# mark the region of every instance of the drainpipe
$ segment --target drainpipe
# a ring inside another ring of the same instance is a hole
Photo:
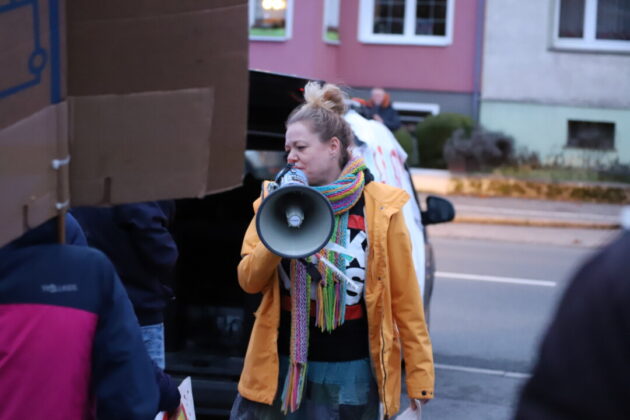
[[[486,0],[477,0],[476,23],[475,46],[473,77],[473,85],[474,83],[472,99],[472,116],[478,125],[480,114],[481,86],[483,49],[485,14],[485,10]]]

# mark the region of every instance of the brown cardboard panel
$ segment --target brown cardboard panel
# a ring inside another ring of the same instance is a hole
[[[0,247],[18,237],[29,229],[35,227],[57,214],[58,172],[53,169],[51,162],[55,159],[62,158],[58,153],[67,141],[67,108],[66,103],[49,106],[18,122],[0,131]]]
[[[31,3],[26,2],[3,5],[5,8],[0,15],[0,130],[65,97],[64,82],[65,64],[63,43],[65,42],[65,4],[63,0],[54,2],[58,7],[53,19],[49,17],[48,0]],[[55,83],[57,90],[57,100],[53,101],[51,78],[53,68],[57,69]],[[53,38],[56,48],[52,48],[51,37],[53,33],[58,35],[58,39]],[[53,20],[54,26],[50,27]]]
[[[246,137],[248,100],[248,83],[249,79],[247,70],[237,61],[223,65],[216,88],[216,97],[222,100],[215,106],[208,177],[206,190],[207,194],[220,191],[241,185],[244,168],[244,154]]]
[[[69,0],[67,14],[65,0],[39,0],[35,2],[1,2],[3,7],[10,3],[12,13],[0,12],[0,245],[56,214],[55,203],[70,199],[73,205],[94,205],[197,196],[234,187],[241,183],[247,114],[247,0]],[[70,175],[67,166],[56,172],[50,168],[50,160],[67,155],[68,126],[72,137]],[[69,120],[65,106],[50,106],[66,98],[66,84],[72,91],[72,112]],[[37,13],[19,8],[38,4]],[[40,75],[36,83],[28,84],[32,75]]]
[[[128,0],[110,0],[106,1],[98,0],[69,0],[69,16],[72,21],[96,20],[120,18],[128,18],[149,17],[170,14],[192,12],[213,9],[215,10],[233,6],[247,4],[247,0],[136,0],[132,1]]]
[[[70,193],[72,206],[117,204],[170,198],[199,197],[205,195],[210,148],[210,136],[213,116],[214,92],[213,88],[200,88],[161,92],[151,92],[123,95],[108,95],[73,97],[69,98],[71,118],[70,148],[72,159],[70,170]]]
[[[69,21],[68,28],[68,94],[75,96],[110,94],[121,94],[137,92],[183,89],[194,87],[216,86],[223,69],[238,63],[243,70],[231,77],[234,83],[242,84],[246,80],[248,39],[247,28],[247,2],[243,1],[238,5],[216,9],[208,9],[195,12],[171,14],[150,17]],[[236,90],[233,94],[241,94],[245,90]]]
[[[186,0],[176,6],[164,0],[153,9],[140,10],[141,1],[130,2],[118,9],[113,6],[118,3],[101,2],[89,10],[82,2],[71,2],[69,30],[69,95],[84,96],[184,89],[194,87],[214,86],[217,99],[213,119],[207,177],[206,194],[241,185],[247,118],[247,59],[248,53],[247,2],[236,0],[217,2],[207,1],[208,8],[188,13],[180,11],[201,8],[202,1]],[[113,16],[133,16],[141,17],[109,18]],[[181,13],[165,14],[176,9]]]

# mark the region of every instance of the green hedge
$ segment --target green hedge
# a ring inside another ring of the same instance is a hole
[[[464,129],[466,135],[469,136],[474,126],[474,121],[469,117],[464,115],[452,113],[444,113],[426,118],[417,125],[416,130],[416,135],[418,146],[420,166],[431,168],[446,168],[446,163],[443,154],[444,145],[453,132],[460,128]]]
[[[408,155],[407,162],[407,166],[418,166],[417,157],[417,153],[414,152],[414,142],[415,140],[412,135],[407,128],[402,127],[393,133],[395,137],[399,143]]]

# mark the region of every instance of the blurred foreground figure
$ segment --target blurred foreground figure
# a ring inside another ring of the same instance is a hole
[[[69,214],[66,218],[66,236],[70,245],[56,244],[56,219],[50,220],[0,249],[0,402],[0,420],[27,419],[67,420],[72,419],[153,419],[158,411],[159,395],[155,370],[144,347],[139,327],[130,302],[112,265],[101,252],[86,247],[85,237],[77,223]]]
[[[524,389],[516,416],[517,420],[578,419],[603,419],[610,420],[630,418],[630,231],[626,230],[620,237],[584,265],[577,274],[566,291],[555,318],[543,342],[538,362],[531,378]]]

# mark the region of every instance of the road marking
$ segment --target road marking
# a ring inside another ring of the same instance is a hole
[[[441,364],[435,363],[435,368],[440,369],[473,373],[483,374],[495,376],[500,376],[517,379],[527,379],[531,377],[531,374],[519,372],[515,372],[499,370],[488,369],[469,367],[453,365]]]
[[[475,212],[481,212],[485,214],[527,215],[531,216],[548,217],[551,215],[563,218],[569,218],[582,220],[586,219],[597,220],[604,220],[614,222],[618,222],[618,215],[606,215],[600,214],[578,213],[559,211],[545,211],[520,209],[500,208],[469,205],[459,205],[455,204],[456,210]]]
[[[551,281],[505,277],[482,275],[458,273],[435,271],[435,277],[464,280],[479,281],[502,283],[525,285],[548,287],[555,287],[556,283]]]

